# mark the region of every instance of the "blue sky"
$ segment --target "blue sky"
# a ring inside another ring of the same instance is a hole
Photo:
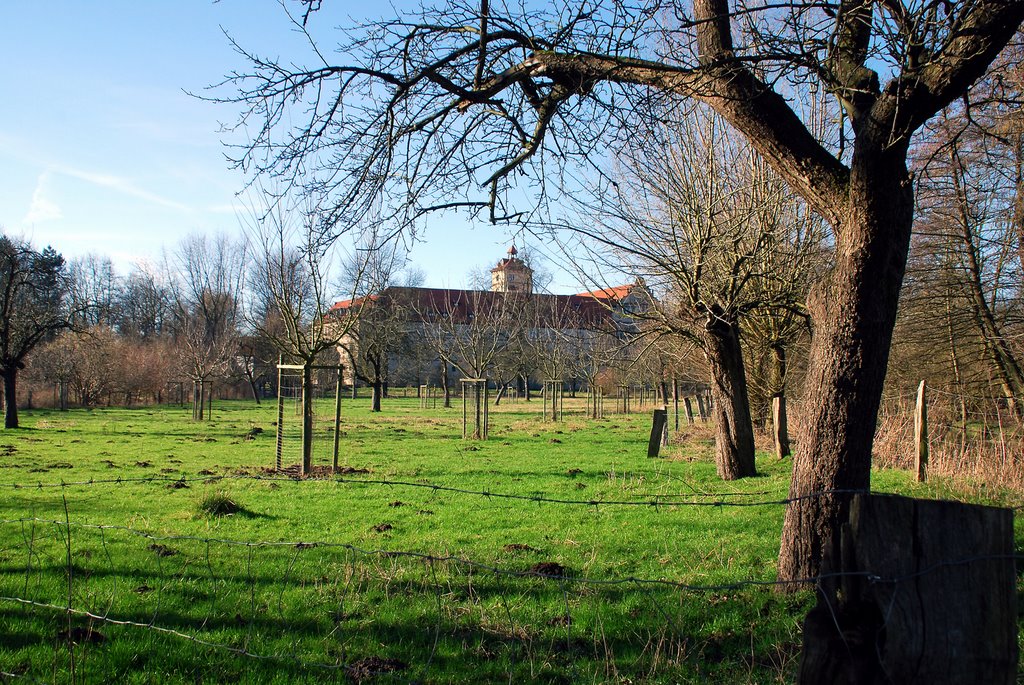
[[[225,162],[220,125],[233,120],[233,109],[192,98],[185,91],[200,91],[243,63],[222,33],[227,30],[240,44],[261,53],[286,57],[304,52],[276,0],[95,0],[4,0],[0,12],[3,97],[0,113],[0,228],[30,239],[39,247],[49,244],[71,259],[90,253],[111,257],[123,275],[138,261],[158,261],[162,247],[171,248],[189,233],[240,232],[236,196],[245,180]],[[432,221],[423,243],[414,247],[411,257],[427,276],[427,285],[459,287],[471,268],[492,263],[503,255],[510,239],[508,230],[448,217]],[[314,32],[328,38],[354,12],[364,11],[370,4],[332,0],[315,20]],[[572,291],[571,278],[564,276],[553,287],[559,291]]]

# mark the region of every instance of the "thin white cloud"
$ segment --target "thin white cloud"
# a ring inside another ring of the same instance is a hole
[[[29,209],[22,223],[30,226],[40,223],[62,219],[63,215],[61,208],[49,196],[50,175],[44,172],[38,178]]]
[[[107,174],[98,173],[65,166],[59,166],[52,169],[56,172],[82,180],[103,187],[108,188],[120,193],[169,208],[185,212],[191,211],[189,207],[185,205],[140,188],[127,179]]]

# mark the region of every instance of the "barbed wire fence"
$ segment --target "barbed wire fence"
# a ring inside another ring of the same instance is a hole
[[[888,577],[842,571],[785,583],[752,569],[743,578],[708,572],[695,561],[690,575],[723,577],[720,582],[687,582],[669,577],[587,573],[587,568],[567,568],[526,545],[506,545],[497,561],[473,559],[458,553],[366,546],[330,539],[236,539],[228,536],[167,534],[136,524],[106,524],[78,520],[76,507],[88,508],[73,496],[110,497],[119,486],[183,487],[232,481],[299,483],[299,479],[269,474],[234,474],[196,478],[163,476],[1,485],[10,495],[26,489],[60,494],[58,516],[41,512],[0,520],[0,617],[9,647],[0,647],[0,680],[31,682],[95,682],[117,680],[138,668],[185,680],[222,679],[260,672],[256,679],[276,677],[282,670],[295,680],[388,678],[400,682],[427,679],[435,668],[454,678],[462,667],[472,680],[510,680],[543,676],[597,680],[612,679],[624,671],[652,675],[716,661],[749,639],[750,669],[767,658],[780,671],[791,670],[798,642],[775,635],[776,653],[759,656],[751,635],[718,634],[708,628],[713,610],[750,603],[740,595],[785,585],[818,586],[831,579],[853,576],[898,589],[915,579],[956,565],[1017,560],[1016,555],[984,555],[953,559],[904,575]],[[528,503],[554,508],[646,508],[668,517],[683,508],[777,509],[816,498],[855,495],[855,491],[818,491],[795,499],[771,497],[771,491],[661,493],[617,499],[583,499],[471,489],[417,481],[334,476],[329,479],[339,487],[370,489],[389,499],[396,488],[426,491],[435,503],[466,498],[513,507]]]

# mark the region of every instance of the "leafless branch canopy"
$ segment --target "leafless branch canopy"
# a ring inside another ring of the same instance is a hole
[[[788,98],[806,86],[823,89],[838,98],[852,133],[882,129],[889,145],[904,149],[916,129],[978,78],[1024,16],[1020,3],[1003,0],[915,0],[795,2],[696,0],[692,5],[674,0],[560,2],[544,7],[459,0],[387,20],[370,22],[345,31],[338,64],[292,65],[237,47],[250,61],[251,69],[229,75],[212,97],[239,105],[249,142],[236,149],[235,164],[251,174],[273,176],[316,196],[326,233],[345,232],[384,197],[389,219],[404,227],[437,206],[487,212],[492,220],[520,218],[550,197],[554,172],[601,159],[606,146],[629,134],[629,118],[643,110],[635,105],[654,98],[688,96],[704,101],[740,129],[813,208],[831,221],[839,217],[851,161],[834,124],[824,139],[798,115]],[[530,201],[518,208],[512,188],[533,185]],[[304,31],[314,3],[306,3],[297,28]]]

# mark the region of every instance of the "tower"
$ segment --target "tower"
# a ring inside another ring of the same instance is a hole
[[[491,270],[492,283],[491,290],[495,292],[511,292],[532,293],[532,286],[533,270],[522,260],[517,257],[518,251],[513,244],[507,251],[507,257],[500,260],[496,266]]]

